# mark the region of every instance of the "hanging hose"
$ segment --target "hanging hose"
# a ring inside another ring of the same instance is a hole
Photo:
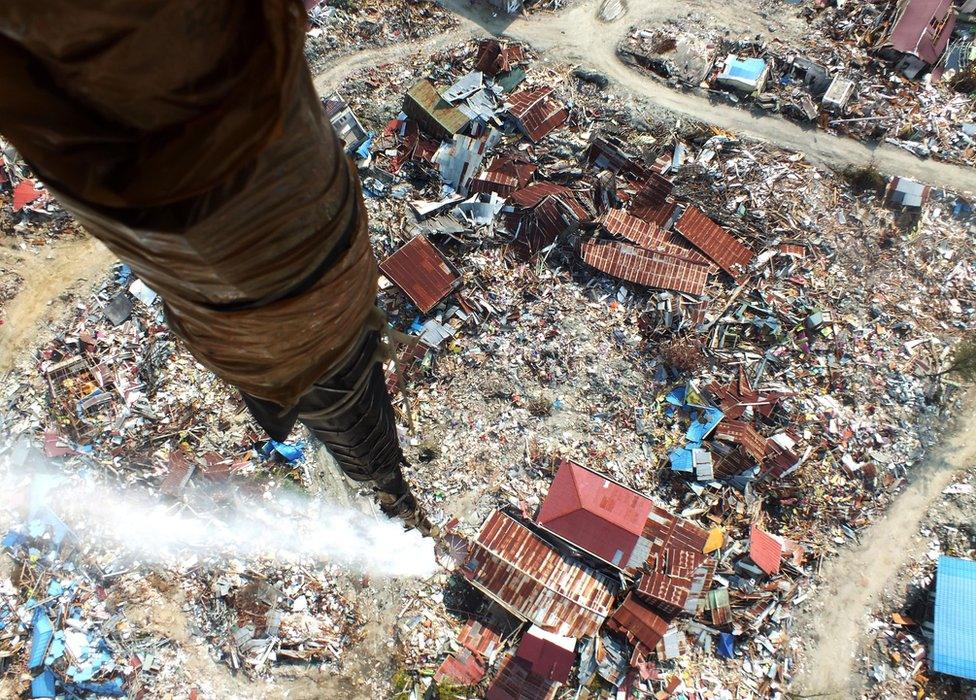
[[[300,419],[327,445],[346,474],[358,481],[375,481],[387,510],[403,513],[416,507],[399,470],[403,458],[375,350],[379,337],[373,324],[377,276],[357,174],[324,116],[302,54],[307,17],[301,0],[151,0],[142,2],[50,0],[5,0],[0,9],[0,129],[82,226],[102,241],[163,299],[169,325],[201,363],[238,389],[258,422],[280,440]]]

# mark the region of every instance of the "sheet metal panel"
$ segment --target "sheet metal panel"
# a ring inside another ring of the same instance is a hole
[[[551,700],[555,697],[560,684],[537,675],[533,673],[526,662],[512,655],[508,657],[503,661],[495,678],[485,696],[486,700]]]
[[[651,287],[699,295],[703,295],[708,278],[709,271],[707,267],[680,257],[656,251],[649,251],[629,245],[613,242],[584,241],[581,245],[581,256],[587,264],[609,275],[635,283]]]
[[[783,551],[783,543],[776,537],[760,529],[756,525],[752,525],[750,531],[750,545],[749,556],[764,572],[770,575],[774,575],[779,572]]]
[[[552,87],[534,87],[522,90],[508,98],[509,114],[518,121],[525,134],[534,142],[538,142],[556,128],[565,122],[568,117],[568,110],[552,98]]]
[[[642,645],[649,651],[654,649],[667,631],[668,627],[668,621],[640,602],[633,592],[630,592],[621,605],[611,616],[607,621],[608,628],[626,636],[631,643],[638,643]]]
[[[716,427],[715,438],[740,445],[748,454],[759,462],[763,460],[766,454],[766,438],[759,434],[751,424],[745,421],[725,419]]]
[[[403,290],[419,309],[426,314],[442,299],[453,290],[461,276],[426,237],[419,236],[414,238],[378,265],[386,277]]]
[[[516,615],[532,622],[547,631],[574,638],[595,634],[608,614],[613,602],[615,587],[610,579],[561,554],[537,535],[505,513],[497,510],[486,522],[472,548],[472,552],[462,571],[472,584],[503,604]]]
[[[738,281],[744,279],[745,270],[754,258],[753,253],[692,204],[683,213],[675,225],[676,230],[692,244]]]

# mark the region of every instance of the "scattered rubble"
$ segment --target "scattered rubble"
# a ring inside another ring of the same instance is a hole
[[[889,142],[924,157],[970,165],[976,164],[976,112],[971,94],[972,77],[969,63],[973,34],[970,23],[956,23],[956,11],[949,2],[935,3],[920,0],[878,3],[813,3],[800,11],[810,22],[810,31],[801,39],[737,37],[708,18],[634,28],[618,48],[618,55],[626,62],[660,76],[673,86],[706,94],[711,98],[780,113],[795,121],[870,142]],[[918,39],[918,31],[936,34]],[[776,12],[793,12],[780,4]],[[921,58],[911,53],[921,46]]]
[[[698,124],[651,123],[587,76],[537,60],[528,48],[491,41],[459,45],[414,63],[366,69],[324,102],[328,114],[373,136],[346,142],[360,167],[374,248],[384,271],[380,301],[397,333],[387,383],[395,393],[415,491],[431,513],[443,516],[442,574],[402,589],[388,650],[404,670],[374,683],[420,696],[431,684],[473,686],[477,697],[553,697],[566,687],[649,698],[783,696],[803,655],[794,617],[824,556],[857,537],[900,489],[942,422],[954,389],[936,374],[976,314],[973,220],[969,201],[952,193],[891,185],[901,199],[870,190],[857,195],[848,181],[791,155]],[[277,477],[320,488],[317,462],[258,434],[237,398],[188,357],[163,326],[160,301],[121,265],[39,355],[5,384],[1,451],[9,456],[23,434],[71,467],[167,493],[185,503],[199,483]],[[136,647],[107,623],[151,571],[141,566],[108,579],[103,552],[71,552],[56,545],[56,522],[32,531],[29,519],[11,523],[5,549],[37,585],[21,586],[0,569],[1,617],[15,632],[0,631],[0,672],[21,684],[77,681],[66,661],[106,692],[156,693],[182,685],[163,637],[145,631]],[[213,657],[252,676],[274,675],[275,667],[298,659],[342,668],[362,618],[347,574],[328,564],[210,570],[193,562],[170,573]],[[32,641],[69,628],[85,634],[85,645],[29,669]],[[36,592],[70,580],[79,588],[38,600]]]

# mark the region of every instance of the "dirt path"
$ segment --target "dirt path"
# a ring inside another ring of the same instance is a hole
[[[629,12],[611,25],[598,20],[599,0],[588,0],[557,14],[539,14],[514,19],[495,13],[480,2],[472,5],[466,0],[440,0],[441,5],[459,14],[460,26],[435,38],[362,52],[343,58],[324,70],[315,80],[316,88],[323,94],[340,85],[343,78],[361,68],[378,65],[418,51],[432,52],[439,47],[471,36],[502,35],[531,44],[546,59],[573,62],[602,72],[630,93],[645,98],[670,111],[791,150],[802,152],[815,164],[836,168],[872,163],[880,172],[891,175],[908,175],[932,185],[962,192],[976,192],[976,170],[932,160],[921,159],[902,149],[888,145],[867,145],[846,137],[832,135],[814,128],[804,128],[777,115],[753,113],[746,109],[724,104],[714,104],[705,97],[673,90],[654,78],[627,67],[616,55],[616,46],[633,24],[644,21],[661,21],[681,18],[691,10],[699,10],[719,21],[741,26],[788,34],[798,31],[797,26],[761,17],[748,5],[695,2],[677,4],[656,0],[631,3]]]
[[[916,536],[921,520],[957,471],[968,468],[976,457],[976,391],[969,391],[955,428],[919,469],[912,483],[894,502],[883,519],[874,524],[861,535],[861,545],[843,551],[826,563],[820,574],[821,584],[816,594],[814,617],[805,636],[809,644],[803,669],[794,687],[801,696],[820,696],[836,698],[858,697],[864,680],[854,668],[854,656],[862,639],[868,616],[891,580],[901,568],[919,554],[923,542]]]
[[[5,322],[0,328],[0,375],[11,369],[28,351],[41,345],[42,340],[39,336],[44,328],[63,311],[66,305],[57,303],[65,293],[80,290],[95,283],[116,258],[96,239],[87,236],[73,237],[47,245],[37,254],[7,249],[2,250],[3,258],[24,279],[18,294],[5,306]]]

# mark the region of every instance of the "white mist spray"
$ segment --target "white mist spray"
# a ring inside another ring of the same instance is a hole
[[[28,506],[35,517],[47,509],[65,523],[82,547],[115,546],[142,562],[173,564],[192,557],[218,565],[221,559],[292,562],[313,560],[376,576],[426,577],[434,573],[436,566],[433,541],[414,531],[405,531],[399,521],[369,515],[304,494],[271,489],[263,493],[250,494],[223,490],[206,493],[194,488],[192,505],[167,504],[134,489],[120,490],[78,473],[66,474],[47,464],[40,470],[13,469],[0,458],[0,507]]]

